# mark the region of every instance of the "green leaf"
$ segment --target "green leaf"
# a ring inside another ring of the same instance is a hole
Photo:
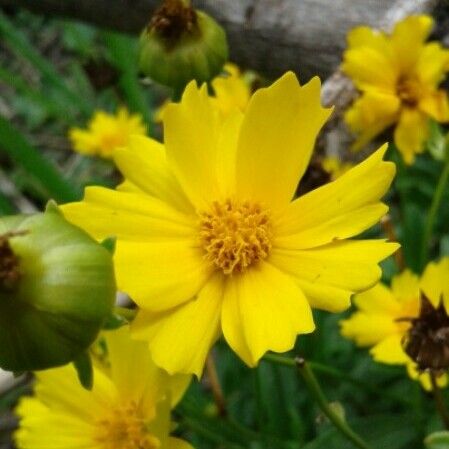
[[[102,246],[106,249],[112,254],[114,254],[116,245],[116,238],[114,237],[108,237],[101,242],[101,246]]]
[[[74,366],[77,372],[78,378],[81,384],[84,388],[88,390],[92,390],[93,386],[93,370],[91,358],[87,352],[84,352],[73,361]]]
[[[25,169],[47,192],[49,197],[52,197],[59,202],[66,202],[76,200],[80,198],[80,190],[71,185],[59,172],[56,168],[35,149],[22,134],[11,125],[7,120],[0,116],[0,150],[7,154],[15,163]]]
[[[446,143],[446,138],[444,133],[440,125],[434,120],[430,120],[429,127],[429,137],[426,143],[426,147],[434,159],[441,161],[445,159]]]
[[[431,434],[425,438],[424,442],[426,449],[449,449],[449,431],[439,431]]]

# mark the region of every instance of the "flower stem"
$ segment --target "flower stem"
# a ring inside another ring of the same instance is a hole
[[[449,429],[449,413],[447,408],[444,402],[444,399],[440,388],[438,385],[435,373],[430,369],[429,374],[432,386],[432,390],[435,402],[436,409],[440,415],[446,429]]]
[[[387,214],[381,219],[380,223],[383,230],[389,241],[394,242],[398,241],[396,234],[390,215]],[[394,254],[393,256],[398,269],[400,272],[404,270],[406,266],[403,252],[401,246]]]
[[[314,397],[322,411],[339,432],[343,434],[350,441],[357,447],[361,449],[370,449],[369,445],[357,434],[352,430],[349,426],[330,406],[313,372],[306,361],[303,358],[299,357],[295,359],[295,361],[299,372],[303,378],[310,392]]]
[[[212,352],[210,352],[207,358],[206,363],[206,369],[207,375],[214,400],[218,410],[220,416],[224,417],[227,416],[227,412],[226,403],[219,379],[216,367],[214,358]]]
[[[449,177],[449,146],[446,151],[445,163],[432,199],[431,205],[427,217],[423,234],[420,263],[422,268],[424,266],[427,260],[430,240],[434,225],[441,202]]]

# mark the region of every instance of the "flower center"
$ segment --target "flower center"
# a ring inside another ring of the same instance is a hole
[[[111,409],[107,415],[98,421],[94,438],[96,443],[98,443],[102,449],[157,449],[161,446],[159,439],[149,433],[146,426],[146,422],[141,416],[137,406],[133,401],[128,404]]]
[[[9,238],[15,234],[9,233],[8,234],[0,235],[0,291],[10,291],[15,288],[21,276],[19,264],[19,258],[14,253],[9,243]]]
[[[224,274],[240,273],[244,271],[250,266],[268,257],[272,246],[272,230],[268,211],[264,209],[257,203],[245,202],[237,202],[230,199],[223,202],[213,202],[211,210],[200,214],[200,236],[206,259],[222,270]]]
[[[420,87],[419,83],[416,79],[412,78],[404,77],[400,77],[397,83],[396,87],[396,91],[398,96],[403,104],[409,107],[415,107],[419,101],[420,93]]]

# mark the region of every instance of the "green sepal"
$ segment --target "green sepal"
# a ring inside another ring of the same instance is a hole
[[[428,449],[445,449],[449,448],[449,431],[437,431],[427,436],[424,441],[425,447]]]
[[[49,200],[46,205],[45,210],[46,213],[57,213],[57,214],[62,216],[62,213],[57,204],[54,200]]]
[[[120,315],[114,313],[107,317],[103,326],[104,331],[105,330],[114,330],[119,328],[128,324],[128,320],[124,317]]]
[[[91,359],[88,352],[82,352],[73,362],[74,366],[77,372],[78,378],[82,386],[87,390],[92,390],[93,386],[93,368]]]
[[[100,243],[100,244],[113,255],[115,253],[116,243],[116,237],[109,237],[105,239]]]

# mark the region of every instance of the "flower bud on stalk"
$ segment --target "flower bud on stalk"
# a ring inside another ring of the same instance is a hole
[[[195,10],[186,2],[182,0],[165,0],[160,8],[155,11],[148,26],[143,31],[140,40],[140,50],[139,65],[142,72],[158,83],[171,87],[177,92],[181,92],[190,80],[195,79],[200,83],[209,81],[219,74],[228,58],[228,48],[225,32],[211,17],[200,11]]]
[[[45,213],[27,216],[0,217],[0,368],[16,372],[45,369],[65,364],[80,358],[96,337],[107,317],[111,315],[115,294],[115,282],[111,253],[80,229],[66,221],[54,205],[49,205]]]

